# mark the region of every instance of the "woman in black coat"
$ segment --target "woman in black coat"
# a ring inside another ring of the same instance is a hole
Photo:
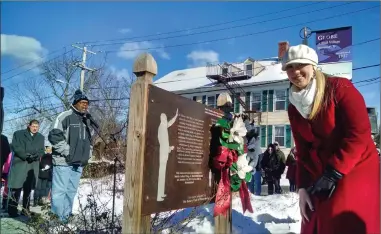
[[[53,164],[52,157],[52,149],[50,145],[45,147],[45,153],[41,159],[39,168],[39,172],[37,184],[36,188],[34,192],[34,200],[33,204],[34,206],[47,204],[48,202],[48,196],[51,189],[52,183],[52,168]]]
[[[280,170],[281,164],[281,160],[276,153],[276,149],[275,145],[271,144],[269,144],[266,151],[264,153],[263,158],[261,162],[262,169],[265,171],[267,179],[268,189],[268,194],[270,195],[274,193],[274,185],[275,187],[275,193],[279,194],[283,192],[280,186],[280,181],[281,175]]]

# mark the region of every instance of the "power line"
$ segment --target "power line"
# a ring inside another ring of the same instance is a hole
[[[27,70],[25,70],[19,73],[12,76],[8,77],[4,79],[3,78],[3,82],[4,82],[12,78],[20,75],[24,73],[32,70],[38,67],[40,65],[36,65],[38,66],[35,66]],[[66,52],[51,59],[45,62],[53,61],[55,59],[59,58],[59,57],[67,54],[73,51],[74,49],[74,48]]]
[[[101,41],[101,40],[89,42],[80,43],[74,43],[77,44],[85,44],[90,43],[105,42],[122,40],[126,40],[155,36],[170,34],[182,32],[187,32],[190,30],[200,29],[205,28],[216,26],[223,25],[230,23],[242,21],[251,19],[280,13],[305,7],[323,3],[327,1],[322,1],[320,2],[316,2],[297,7],[289,8],[275,12],[260,15],[243,18],[239,19],[215,24],[199,26],[197,27],[190,28],[183,30],[179,30],[168,32],[161,33],[157,34],[153,34],[142,36],[133,37],[127,38],[114,39],[110,40],[105,40]],[[37,61],[41,59],[47,58],[48,56],[58,52],[59,51],[68,47],[66,46],[65,46],[61,48],[53,51],[44,56],[39,58],[39,59],[32,60],[21,65],[1,73],[3,75],[10,72],[18,69],[28,65]],[[19,75],[18,73],[16,76]]]
[[[64,49],[66,49],[66,46],[59,49],[55,50],[42,57],[39,57],[39,59],[35,59],[18,66],[15,67],[11,69],[1,73],[1,75],[3,75],[10,72],[18,69],[23,67],[40,60],[41,59],[47,58],[50,55],[56,53],[61,50]]]
[[[338,7],[352,4],[357,3],[359,2],[348,2],[350,3],[346,3],[334,6],[328,7],[323,8],[312,11],[308,11],[303,13],[294,14],[277,18],[249,23],[227,27],[216,29],[199,32],[182,35],[177,35],[166,37],[157,38],[149,39],[144,39],[136,41],[126,42],[109,43],[95,44],[91,46],[101,46],[114,45],[118,45],[128,43],[134,43],[146,41],[153,41],[170,39],[175,38],[192,36],[197,35],[210,33],[220,31],[224,31],[232,29],[244,27],[253,25],[258,24],[260,24],[273,21],[281,20],[289,18],[297,17],[303,15],[321,11]]]
[[[364,69],[373,67],[377,67],[381,65],[379,64],[374,64],[376,65],[371,65],[357,68],[352,69],[353,71],[356,70]]]
[[[121,50],[115,50],[103,51],[106,53],[110,53],[121,52],[125,51],[126,52],[139,51],[154,50],[168,48],[180,47],[194,45],[220,41],[229,40],[233,39],[246,37],[260,34],[277,31],[285,29],[303,25],[310,23],[315,23],[319,21],[323,21],[348,15],[357,13],[376,8],[379,6],[373,6],[366,8],[362,9],[341,14],[329,17],[322,18],[309,21],[292,25],[287,26],[268,30],[238,35],[215,39],[211,40],[207,40],[199,42],[195,42],[180,44],[164,46],[153,47],[149,48],[131,49]]]
[[[328,1],[319,1],[321,2],[316,2],[308,4],[302,5],[303,6],[289,8],[275,12],[260,15],[247,17],[230,21],[227,21],[220,23],[206,25],[198,26],[190,28],[172,31],[162,33],[143,35],[144,36],[139,36],[124,38],[106,40],[102,40],[92,41],[82,42],[82,44],[86,44],[99,43],[124,40],[129,40],[143,38],[147,37],[164,35],[178,33],[187,32],[190,30],[194,30],[212,27],[242,21],[249,20],[255,18],[271,15],[293,10],[311,6],[323,3]]]
[[[339,17],[346,15],[353,14],[372,9],[377,7],[379,6],[375,6],[371,7],[355,11],[345,13],[334,16],[323,18],[315,20],[288,26],[264,31],[245,34],[229,37],[222,38],[211,40],[181,44],[165,46],[154,47],[148,48],[133,49],[123,50],[116,50],[102,51],[108,53],[112,53],[122,51],[128,51],[130,52],[135,51],[156,50],[158,49],[169,48],[187,46],[206,43],[212,42],[216,42],[226,40],[245,37],[264,33],[276,31],[288,28],[290,28],[302,25],[309,23],[316,23],[317,21],[321,21]],[[7,78],[3,81],[9,80],[9,79],[19,75],[32,69],[37,67],[37,66],[28,70]],[[375,39],[373,39],[357,45],[359,45],[379,40],[379,38]],[[54,57],[52,60],[55,59]],[[351,2],[354,3],[356,2]],[[70,52],[73,50],[69,51]]]

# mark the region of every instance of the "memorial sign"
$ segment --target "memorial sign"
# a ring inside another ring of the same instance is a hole
[[[210,129],[217,119],[224,115],[221,111],[211,108],[189,99],[164,90],[152,85],[149,85],[146,139],[146,147],[144,158],[142,214],[147,215],[154,213],[196,206],[204,204],[209,201],[213,192],[213,176],[208,165],[209,157],[209,148],[211,136]]]

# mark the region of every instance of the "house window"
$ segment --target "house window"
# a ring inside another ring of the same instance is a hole
[[[226,67],[222,68],[222,73],[223,75],[227,75],[228,73],[228,69],[229,68]]]
[[[274,129],[275,134],[274,135],[274,141],[277,141],[278,142],[280,147],[285,147],[285,141],[286,143],[285,135],[286,137],[285,130],[285,126],[275,126]]]
[[[216,97],[214,96],[208,96],[207,99],[207,106],[214,108],[216,108]]]
[[[256,111],[260,111],[261,107],[261,92],[253,92],[251,98],[251,110]]]
[[[246,73],[248,76],[252,76],[253,74],[253,64],[246,64]]]
[[[275,93],[275,110],[286,110],[286,100],[287,96],[286,94],[286,90],[276,90]]]

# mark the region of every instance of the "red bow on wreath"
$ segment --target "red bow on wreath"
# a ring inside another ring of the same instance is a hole
[[[231,196],[230,186],[229,169],[233,162],[237,161],[238,156],[235,150],[232,150],[222,146],[219,146],[218,153],[215,157],[213,161],[213,165],[215,169],[220,170],[221,177],[218,186],[216,195],[214,212],[214,216],[217,216],[221,214],[225,216],[227,215],[227,212],[230,206]]]
[[[214,216],[222,215],[226,216],[231,204],[231,185],[229,171],[230,167],[238,160],[237,150],[232,150],[224,146],[220,146],[217,154],[213,161],[213,165],[215,169],[220,170],[221,174],[221,178],[219,182],[216,195],[214,212]],[[247,187],[245,181],[241,181],[239,187],[239,192],[243,208],[243,213],[247,210],[252,213],[253,212]]]

